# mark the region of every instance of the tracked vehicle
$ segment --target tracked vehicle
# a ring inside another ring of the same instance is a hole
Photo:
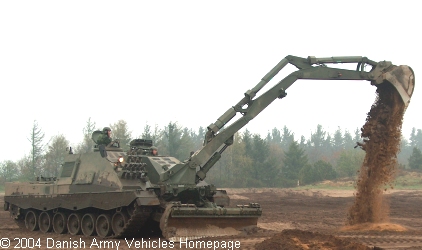
[[[385,84],[392,84],[401,96],[404,103],[408,105],[414,89],[414,74],[411,68],[406,66],[395,66],[390,62],[384,61],[377,63],[365,57],[337,57],[323,58],[286,56],[253,88],[245,93],[244,97],[208,127],[203,146],[186,160],[182,161],[170,156],[151,155],[152,141],[140,139],[132,141],[128,152],[123,152],[118,145],[97,145],[93,152],[82,154],[68,154],[58,178],[39,178],[35,181],[26,183],[7,183],[5,190],[5,210],[9,210],[12,217],[30,230],[53,231],[57,233],[83,234],[89,236],[97,234],[102,237],[118,237],[141,236],[143,232],[159,228],[166,239],[173,241],[184,239],[193,239],[206,236],[233,235],[246,228],[256,226],[262,211],[259,204],[251,203],[229,208],[229,198],[225,191],[204,182],[207,173],[220,158],[225,149],[233,143],[233,135],[275,100],[286,97],[285,90],[299,79],[342,80],[368,80],[372,85]],[[255,96],[283,67],[290,63],[299,69],[290,74],[261,95]],[[328,64],[351,63],[356,64],[356,70],[327,67]],[[229,123],[238,113],[242,116],[234,122]],[[371,69],[365,72],[365,66]],[[94,133],[94,142],[98,134]]]

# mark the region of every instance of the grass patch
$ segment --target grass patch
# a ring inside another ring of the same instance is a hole
[[[294,189],[298,190],[313,189],[319,189],[336,190],[353,190],[354,188],[353,184],[349,185],[334,185],[322,183],[316,183],[318,184],[314,184],[308,185],[295,187]]]
[[[401,170],[395,179],[393,183],[393,190],[422,190],[422,173],[416,172],[405,171]],[[355,190],[354,183],[355,185],[354,178],[348,178],[346,179],[338,179],[330,181],[325,181],[313,184],[295,187],[294,189],[300,190],[305,189],[316,189],[339,190]],[[389,186],[384,187],[388,190],[391,189]]]
[[[417,190],[422,189],[422,174],[417,172],[406,172],[402,171],[396,178],[394,182],[394,189],[399,189],[397,190],[406,189],[413,189]]]
[[[307,185],[301,186],[296,187],[296,189],[317,189],[338,190],[353,190],[354,188],[354,178],[338,178],[340,179],[332,180],[327,180],[320,182]]]
[[[422,185],[414,185],[406,186],[396,185],[395,187],[394,185],[394,190],[422,190]]]

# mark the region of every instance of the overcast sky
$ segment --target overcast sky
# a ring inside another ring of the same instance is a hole
[[[0,160],[16,160],[29,153],[30,145],[27,139],[35,119],[45,134],[46,142],[54,135],[64,134],[74,147],[82,140],[82,130],[90,116],[100,129],[122,119],[126,121],[134,136],[141,134],[146,123],[162,127],[170,121],[177,121],[181,126],[196,129],[200,126],[206,127],[242,98],[245,91],[255,86],[265,74],[287,55],[327,57],[334,56],[365,56],[374,61],[388,60],[397,65],[410,65],[417,76],[422,71],[420,62],[422,41],[419,27],[422,22],[419,5],[413,1],[353,1],[0,1],[0,41],[1,127]],[[319,123],[332,134],[339,126],[352,132],[364,124],[366,115],[375,99],[375,87],[364,81],[297,81],[287,92],[287,97],[276,101],[246,126],[251,132],[265,134],[274,127],[281,128],[285,125],[295,133],[297,139],[302,135],[309,137]],[[421,92],[416,82],[415,92],[404,119],[403,132],[407,139],[413,127],[422,128],[419,109],[422,103]],[[296,68],[287,66],[283,71],[290,73]],[[279,77],[267,85],[277,84]]]

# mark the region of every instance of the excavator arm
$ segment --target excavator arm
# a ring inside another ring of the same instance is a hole
[[[242,99],[234,106],[229,109],[213,123],[209,125],[205,138],[203,147],[195,153],[187,160],[164,169],[160,174],[160,180],[159,185],[161,197],[169,201],[160,218],[160,227],[166,239],[177,241],[183,237],[193,239],[210,236],[234,235],[247,228],[255,226],[262,213],[260,205],[256,203],[234,207],[224,207],[228,204],[218,204],[217,199],[222,196],[212,185],[197,185],[200,181],[205,179],[207,173],[220,158],[224,150],[233,143],[233,135],[242,128],[276,99],[286,97],[286,89],[299,79],[336,80],[365,80],[370,81],[372,85],[393,83],[407,107],[413,92],[414,84],[414,75],[412,69],[406,66],[394,66],[391,62],[383,61],[378,63],[363,57],[342,57],[320,58],[311,57],[303,58],[292,56],[288,56],[283,59],[269,72],[263,78],[255,87],[247,91]],[[288,64],[295,65],[299,69],[280,81],[263,94],[257,97],[257,93]],[[356,63],[356,70],[341,69],[326,66],[329,64],[337,64],[340,63]],[[232,123],[228,124],[238,113],[242,116]],[[371,71],[364,71],[367,65],[371,67]]]
[[[250,90],[246,91],[245,96],[234,106],[229,109],[213,123],[209,125],[204,142],[204,147],[192,156],[188,163],[191,168],[201,167],[196,174],[196,183],[205,179],[207,173],[211,168],[220,158],[222,153],[233,141],[233,135],[247,124],[251,120],[255,117],[277,98],[282,98],[286,96],[285,90],[291,86],[297,79],[334,80],[365,80],[370,81],[372,85],[381,84],[387,81],[394,85],[401,96],[406,106],[409,104],[414,88],[414,74],[411,68],[407,66],[394,66],[390,61],[382,61],[378,63],[365,57],[354,56],[352,57],[339,57],[319,58],[313,57],[303,58],[292,56],[287,56],[278,63],[271,71],[267,73],[257,85]],[[257,97],[256,94],[281,70],[288,64],[292,64],[299,69],[283,79],[263,94]],[[329,67],[326,64],[338,64],[340,63],[352,63],[356,64],[356,70],[352,70]],[[228,122],[232,120],[239,112],[242,116],[230,125],[221,130]],[[370,71],[364,70],[367,65],[372,67]]]

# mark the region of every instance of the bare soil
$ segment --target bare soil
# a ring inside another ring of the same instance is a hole
[[[207,239],[205,241],[218,241],[220,245],[217,249],[371,249],[375,246],[379,249],[422,249],[422,191],[390,191],[383,196],[390,201],[390,221],[383,224],[372,224],[359,228],[347,228],[347,218],[348,210],[354,201],[353,190],[301,190],[279,189],[228,189],[232,205],[254,202],[260,203],[264,212],[258,223],[258,228],[239,236],[231,236]],[[52,233],[45,234],[38,231],[30,231],[18,228],[7,211],[0,211],[0,238],[6,238],[10,240],[10,249],[30,243],[29,239],[39,240],[39,246],[35,249],[89,249],[214,249],[210,247],[197,247],[190,245],[177,243],[164,245],[164,239],[157,236],[140,236],[134,239],[127,239],[115,240],[119,245],[108,243],[97,237],[72,236],[68,234],[59,235]],[[0,206],[3,206],[3,195],[0,195]],[[75,245],[64,244],[74,241],[79,243]],[[137,242],[145,245],[133,245]],[[80,245],[81,241],[86,245]]]

